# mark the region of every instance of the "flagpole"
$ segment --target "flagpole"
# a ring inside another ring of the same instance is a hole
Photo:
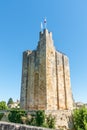
[[[41,32],[43,32],[43,23],[41,21],[41,27],[40,25],[41,29]]]
[[[44,27],[46,30],[47,21],[45,17],[44,22]]]

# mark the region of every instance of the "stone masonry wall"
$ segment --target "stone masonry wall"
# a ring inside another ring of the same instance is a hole
[[[47,97],[47,110],[57,110],[57,89],[56,85],[57,87],[56,78],[56,68],[55,53],[55,49],[53,43],[52,37],[52,33],[48,33],[48,30],[46,30],[46,83]]]
[[[47,128],[47,129],[46,128],[36,127],[24,125],[12,123],[2,122],[0,122],[0,130],[2,130],[51,130]]]
[[[56,74],[57,86],[57,90],[58,104],[58,109],[66,109],[66,101],[65,97],[66,97],[65,89],[64,76],[64,69],[63,65],[64,67],[63,62],[63,54],[59,52],[56,52]]]
[[[65,130],[74,130],[73,120],[72,115],[72,111],[70,110],[53,110],[49,111],[47,110],[45,111],[46,115],[52,114],[51,115],[55,117],[55,127],[56,129]]]
[[[46,45],[44,40],[40,39],[40,43],[38,43],[38,45],[37,50],[35,50],[30,53],[27,51],[26,50],[23,54],[23,62],[22,73],[22,77],[21,94],[21,101],[20,99],[21,108],[25,109],[34,110],[41,109],[39,110],[44,109],[45,111],[46,107]],[[45,37],[44,38],[45,40]]]
[[[52,111],[47,110],[45,111],[46,115],[50,115],[51,114],[54,118],[55,116],[55,128],[58,130],[62,130],[60,129],[67,130],[73,130],[74,126],[73,125],[72,113],[71,110],[50,110]],[[0,121],[0,130],[49,130],[44,128],[38,127],[30,126],[19,124],[13,123],[9,123]],[[32,114],[31,113],[35,114],[37,112],[35,111],[29,111],[28,114]]]
[[[20,100],[21,104],[20,103],[21,107],[22,108],[26,109],[27,101],[26,102],[27,96],[27,89],[28,83],[27,85],[28,75],[28,64],[27,59],[28,55],[32,53],[32,51],[27,51],[23,53],[23,57],[22,70],[22,76],[21,89],[21,96]]]
[[[58,104],[58,109],[62,110],[63,108],[63,110],[68,109],[72,109],[73,107],[73,101],[71,87],[70,81],[70,77],[69,62],[68,57],[62,53],[61,53],[57,51],[56,52],[56,74],[57,86],[57,90]]]
[[[21,93],[21,97],[20,102],[21,108],[29,110],[65,110],[70,109],[70,111],[73,107],[73,102],[72,93],[71,89],[70,78],[69,61],[67,56],[62,53],[61,53],[55,49],[52,38],[52,33],[46,29],[42,32],[40,32],[40,38],[38,44],[37,49],[33,51],[25,51],[23,54],[23,61],[22,74]]]

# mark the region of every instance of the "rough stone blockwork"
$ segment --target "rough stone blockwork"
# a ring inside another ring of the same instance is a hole
[[[54,114],[57,118],[56,128],[58,128],[58,126],[64,126],[68,129],[69,128],[72,126],[71,115],[71,111],[73,108],[73,100],[71,88],[70,78],[70,74],[69,61],[68,57],[64,54],[60,52],[55,49],[52,37],[52,33],[50,31],[49,33],[47,29],[44,29],[42,33],[41,31],[40,34],[38,45],[36,49],[37,50],[29,51],[29,50],[24,52],[23,55],[22,75],[21,89],[21,93],[20,104],[22,109],[29,110],[29,111],[34,110],[43,110],[47,111],[53,115]]]
[[[73,130],[74,127],[73,122],[72,114],[71,110],[59,110],[55,111],[57,110],[49,111],[46,110],[45,112],[48,116],[50,114],[55,117],[56,121],[55,122],[55,126],[57,129],[68,130]]]
[[[20,102],[21,108],[28,110],[67,110],[67,109],[71,110],[73,107],[73,101],[71,88],[70,79],[69,60],[67,56],[62,53],[61,53],[55,49],[52,37],[52,33],[46,29],[42,32],[40,32],[40,38],[38,44],[37,49],[32,51],[25,51],[23,54],[23,61],[22,74],[21,93],[21,97]]]
[[[12,123],[2,122],[0,122],[0,130],[51,130],[49,129],[38,127],[36,127],[24,125]]]

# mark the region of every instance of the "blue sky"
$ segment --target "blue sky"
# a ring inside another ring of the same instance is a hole
[[[47,27],[50,32],[51,30],[53,34],[54,44],[57,50],[59,50],[64,53],[69,57],[70,65],[71,78],[71,82],[74,100],[77,101],[87,102],[87,0],[33,0],[1,0],[0,3],[0,101],[3,100],[7,101],[11,97],[15,100],[20,99],[21,78],[22,66],[22,52],[26,50],[32,50],[36,48],[39,39],[40,25],[41,21],[43,22],[45,16],[47,19]]]

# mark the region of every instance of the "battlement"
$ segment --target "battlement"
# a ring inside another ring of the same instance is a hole
[[[29,50],[27,50],[23,52],[23,55],[27,55],[25,54],[29,55],[33,52]]]
[[[46,30],[45,28],[44,30],[40,32],[40,39],[39,37],[40,40],[47,37],[47,36],[51,37],[52,40],[52,32],[48,32],[47,28]]]

